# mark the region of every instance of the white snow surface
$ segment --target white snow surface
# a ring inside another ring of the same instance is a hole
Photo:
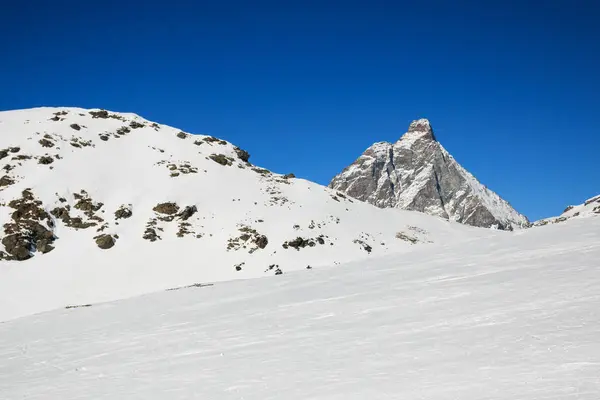
[[[63,309],[0,323],[0,398],[9,400],[140,399],[222,399],[227,400],[310,399],[329,400],[354,399],[503,400],[598,400],[600,383],[600,218],[570,220],[561,224],[433,247],[423,246],[412,252],[367,259],[336,267],[315,269],[261,279],[217,283],[213,286],[162,292],[85,308]]]
[[[185,135],[184,139],[177,137],[179,129],[150,122],[134,114],[109,112],[117,118],[92,118],[88,110],[76,108],[40,108],[27,110],[0,112],[0,150],[12,147],[21,148],[0,161],[0,165],[9,164],[14,168],[7,173],[16,183],[0,189],[0,228],[9,220],[14,210],[6,205],[28,187],[47,211],[66,204],[71,206],[71,216],[87,217],[74,207],[76,194],[84,189],[94,202],[104,204],[97,214],[105,221],[97,226],[85,229],[70,228],[56,218],[54,250],[44,255],[34,251],[32,259],[24,261],[0,261],[0,321],[67,306],[110,301],[165,289],[200,283],[273,275],[278,270],[269,265],[277,265],[284,274],[296,270],[337,264],[389,254],[404,253],[423,247],[431,248],[480,237],[492,237],[498,233],[457,224],[419,213],[394,209],[383,209],[338,195],[334,190],[300,179],[284,179],[278,174],[259,174],[239,159],[232,144],[205,140],[207,135]],[[157,222],[156,228],[161,240],[151,242],[142,238],[148,222],[160,216],[152,210],[160,202],[175,202],[181,207],[196,205],[198,212],[187,221],[191,234],[177,237],[181,221]],[[240,237],[245,226],[267,237],[269,242],[265,249],[257,249],[250,240],[228,250],[229,241]],[[107,250],[100,249],[93,240],[102,224],[107,224],[104,234],[118,235],[115,246]],[[281,247],[283,243],[300,237],[314,239],[322,235],[325,244],[297,249]],[[114,212],[123,205],[132,209],[132,218],[115,220]],[[185,164],[198,171],[173,177],[169,166],[179,168]],[[230,158],[232,166],[223,166],[208,158],[213,154],[221,154]],[[121,136],[115,133],[120,127],[129,127],[132,121],[145,125]],[[42,155],[56,157],[50,165],[37,163]],[[38,142],[46,138],[54,143],[54,147],[44,147]],[[398,232],[416,241],[397,239]],[[24,154],[34,158],[21,160],[13,159]],[[71,124],[79,124],[80,130],[72,129]],[[107,141],[101,140],[103,134],[110,136]],[[365,252],[365,245],[371,247],[371,253]],[[77,147],[70,143],[90,144]]]

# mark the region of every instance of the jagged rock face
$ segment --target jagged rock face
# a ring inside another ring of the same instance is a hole
[[[530,226],[527,218],[516,211],[504,200],[481,184],[469,173],[457,163],[436,139],[428,120],[422,119],[411,122],[407,132],[396,143],[380,142],[371,146],[352,164],[346,168],[330,182],[330,187],[356,198],[382,208],[392,207],[418,211],[474,226],[507,229]]]

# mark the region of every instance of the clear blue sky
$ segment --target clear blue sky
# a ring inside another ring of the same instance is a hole
[[[600,114],[600,3],[596,1],[275,1],[164,2],[102,1],[34,1],[5,2],[0,15],[0,110],[45,106],[77,106],[135,112],[147,118],[192,132],[217,135],[250,151],[254,163],[282,173],[291,172],[324,185],[374,141],[396,141],[414,118],[429,117],[440,141],[461,164],[532,220],[561,213],[564,207],[600,193],[600,142],[597,118]]]

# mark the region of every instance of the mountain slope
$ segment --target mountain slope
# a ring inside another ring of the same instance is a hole
[[[576,206],[571,205],[566,208],[560,216],[548,218],[534,222],[533,226],[543,226],[545,225],[563,222],[572,218],[587,218],[600,216],[600,194],[587,200],[583,204],[575,205]]]
[[[420,251],[357,262],[340,267],[254,280],[229,282],[209,287],[166,292],[91,307],[56,311],[0,324],[0,398],[7,399],[230,399],[260,400],[271,399],[459,399],[596,400],[600,391],[600,347],[598,343],[600,299],[600,218],[569,222],[451,246],[433,252],[423,245]]]
[[[444,245],[476,236],[492,234],[417,213],[398,210],[382,210],[311,182],[277,174],[251,165],[246,152],[220,139],[202,135],[191,135],[174,128],[148,121],[136,115],[74,108],[41,108],[0,113],[0,165],[4,165],[0,190],[0,281],[0,319],[12,318],[58,307],[117,299],[143,293],[202,282],[265,276],[398,252],[407,252],[419,247]]]
[[[394,144],[386,142],[376,143],[367,149],[355,162],[346,168],[332,180],[329,187],[380,207],[392,207],[418,211],[474,226],[507,229],[530,226],[527,218],[516,211],[503,199],[483,185],[455,161],[436,139],[428,119],[412,121],[407,132]]]

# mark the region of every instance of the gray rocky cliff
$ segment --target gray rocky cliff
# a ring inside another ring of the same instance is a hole
[[[353,163],[331,180],[330,187],[358,199],[382,208],[391,207],[418,211],[466,224],[481,227],[489,227],[508,230],[530,226],[529,221],[495,193],[483,185],[472,175],[457,163],[438,141],[428,120],[421,119],[411,122],[407,132],[395,143],[379,142],[371,146]]]

